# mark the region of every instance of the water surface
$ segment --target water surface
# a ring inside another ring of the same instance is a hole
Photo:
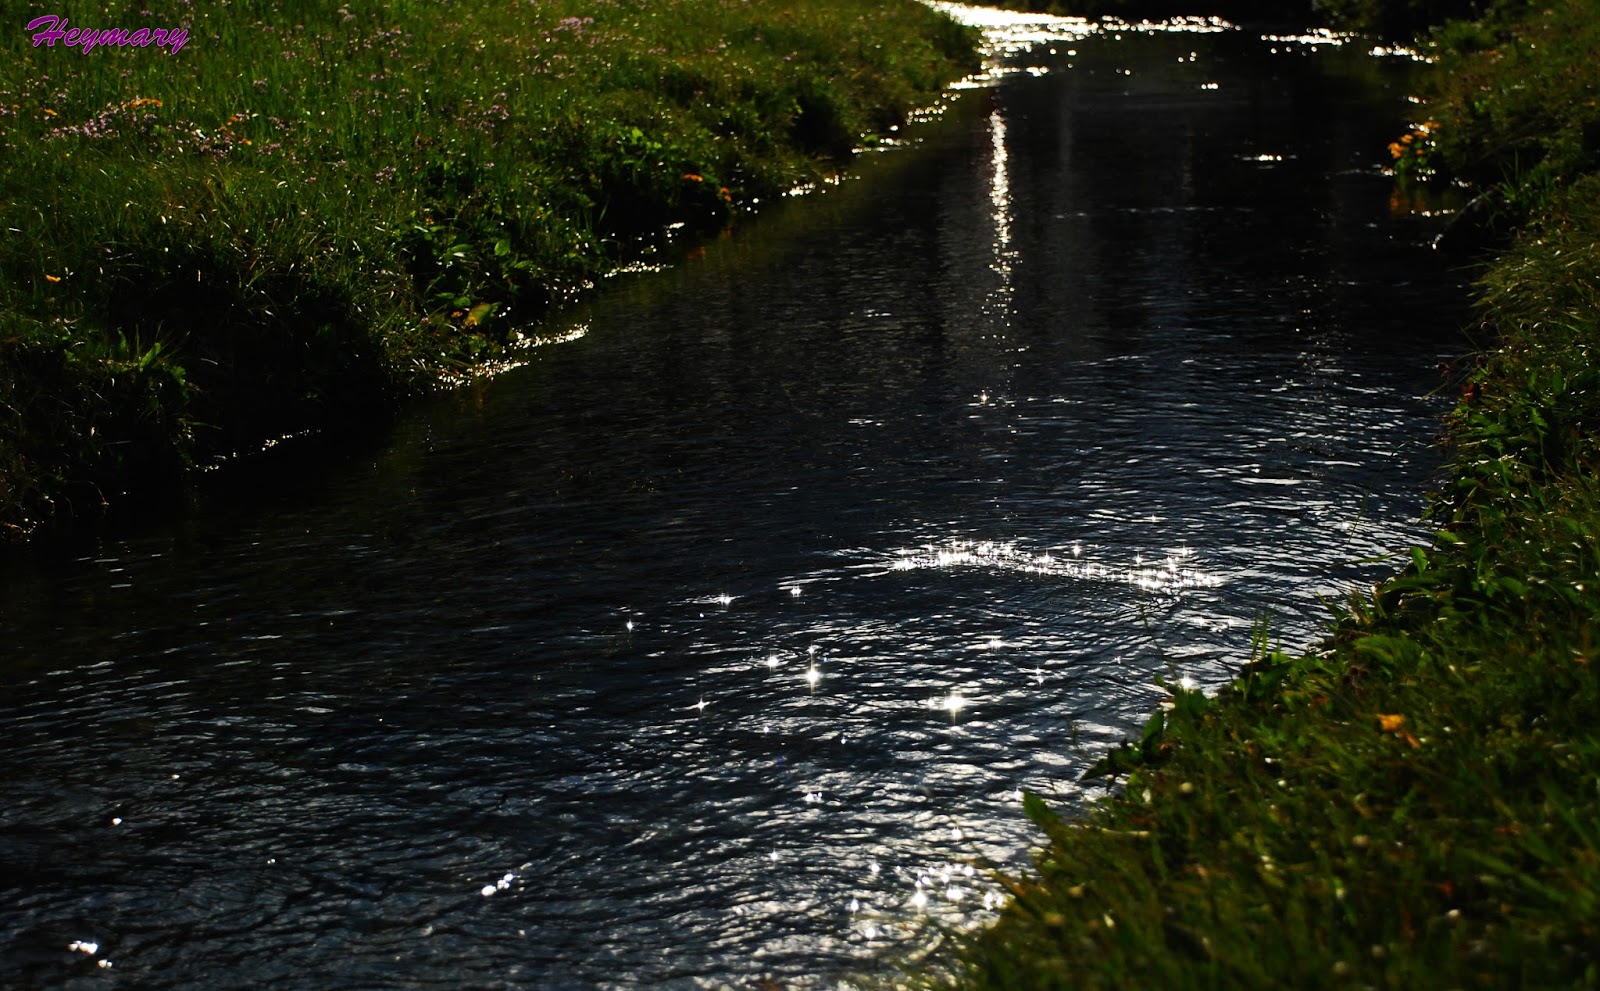
[[[826,986],[926,937],[931,922],[980,918],[990,887],[977,863],[1021,864],[1033,837],[1018,813],[1020,788],[1075,802],[1086,761],[1142,721],[1160,697],[1156,676],[1217,686],[1248,656],[1252,626],[1269,614],[1275,639],[1304,645],[1325,628],[1325,604],[1389,566],[1351,563],[1405,547],[1435,460],[1437,361],[1454,351],[1456,279],[1428,250],[1421,220],[1390,217],[1380,156],[1404,118],[1405,66],[1341,48],[1224,32],[1109,30],[1041,43],[922,126],[838,187],[783,203],[670,273],[622,276],[548,332],[578,339],[537,350],[527,367],[420,406],[379,453],[154,534],[106,542],[84,559],[11,577],[0,596],[0,975],[4,986],[184,988],[566,988]]]

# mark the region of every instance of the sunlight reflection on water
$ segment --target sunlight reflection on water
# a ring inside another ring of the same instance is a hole
[[[1029,552],[1010,542],[979,541],[955,541],[946,546],[928,546],[897,551],[891,567],[896,571],[964,566],[987,567],[1039,575],[1125,583],[1150,591],[1174,591],[1186,588],[1209,588],[1221,585],[1221,579],[1184,563],[1195,555],[1190,547],[1168,552],[1155,564],[1146,564],[1141,553],[1136,553],[1131,566],[1102,563],[1082,558],[1083,546],[1081,542],[1055,552]]]
[[[994,909],[990,865],[1019,866],[1036,837],[1019,809],[1025,789],[1073,806],[1099,794],[1078,775],[1162,702],[1165,683],[1211,690],[1237,670],[1263,613],[1291,643],[1317,637],[1332,597],[1383,569],[1344,563],[1404,546],[1433,457],[1428,369],[1455,344],[1417,330],[1438,317],[1424,241],[1395,225],[1365,151],[1381,157],[1388,103],[1343,104],[1343,76],[1317,60],[1362,58],[1349,46],[1247,37],[1214,21],[1152,26],[993,14],[1013,24],[979,90],[934,110],[919,149],[887,156],[754,231],[719,240],[684,272],[617,275],[602,298],[571,315],[572,339],[467,397],[446,397],[401,425],[393,444],[310,493],[147,540],[110,542],[7,604],[7,647],[28,656],[0,672],[11,790],[0,814],[0,939],[41,987],[94,959],[138,987],[329,986],[815,987]],[[1303,47],[1307,58],[1275,58],[1263,45]]]

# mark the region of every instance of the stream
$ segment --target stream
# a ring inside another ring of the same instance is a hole
[[[1462,353],[1461,275],[1428,247],[1439,221],[1391,210],[1384,146],[1404,129],[1410,62],[1324,37],[1282,38],[1200,22],[1137,27],[1054,21],[1011,33],[994,65],[834,185],[784,199],[667,270],[621,273],[546,328],[522,367],[417,404],[378,449],[281,479],[247,498],[7,576],[0,594],[0,988],[254,989],[833,987],[987,915],[997,896],[990,865],[1022,871],[1035,834],[1020,812],[1024,788],[1072,809],[1098,793],[1078,778],[1097,754],[1140,727],[1164,694],[1156,679],[1216,689],[1246,661],[1263,620],[1274,645],[1309,646],[1330,626],[1327,604],[1397,568],[1439,464],[1440,362]]]

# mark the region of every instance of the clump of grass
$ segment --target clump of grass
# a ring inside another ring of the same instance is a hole
[[[1588,354],[1579,346],[1600,313],[1600,175],[1588,174],[1560,190],[1551,198],[1544,213],[1486,272],[1481,284],[1486,311],[1495,325],[1519,328],[1518,338],[1573,340],[1573,347],[1559,352],[1587,364]]]
[[[0,505],[43,507],[45,512],[82,516],[98,516],[136,479],[177,476],[189,467],[184,454],[190,447],[191,425],[181,412],[187,406],[188,388],[185,372],[165,355],[162,341],[123,337],[91,346],[74,336],[70,325],[48,326],[9,314],[0,314],[0,437]],[[25,536],[16,518],[0,520],[0,540]]]
[[[1341,607],[1330,639],[1303,655],[1270,649],[1263,633],[1233,685],[1212,699],[1175,688],[1140,740],[1107,757],[1096,770],[1126,776],[1124,788],[1072,823],[1031,795],[1025,808],[1047,838],[1033,876],[1008,880],[1014,897],[994,927],[958,937],[941,985],[972,988],[1225,987],[1596,987],[1600,982],[1600,708],[1600,382],[1600,182],[1575,142],[1594,112],[1579,80],[1591,78],[1595,4],[1573,2],[1515,24],[1453,29],[1441,37],[1520,39],[1515,46],[1451,55],[1443,72],[1470,64],[1470,75],[1440,82],[1448,98],[1434,104],[1442,146],[1453,162],[1512,162],[1523,189],[1535,173],[1548,191],[1519,203],[1529,212],[1516,242],[1487,268],[1477,288],[1485,325],[1499,340],[1462,384],[1462,401],[1448,421],[1454,463],[1427,516],[1438,530],[1431,546],[1412,548],[1407,569]],[[1529,79],[1554,81],[1539,99],[1517,88]]]
[[[0,69],[0,375],[13,385],[0,412],[0,519],[13,531],[90,505],[65,494],[82,486],[113,494],[177,480],[186,465],[278,435],[370,415],[439,378],[501,357],[523,328],[612,266],[662,245],[669,226],[711,232],[766,198],[837,168],[863,134],[885,131],[974,64],[975,37],[914,1],[830,0],[750,4],[725,0],[351,1],[341,6],[300,0],[237,0],[225,6],[104,1],[71,12],[74,27],[186,27],[183,49],[26,47]],[[146,426],[113,442],[85,432],[102,411]],[[142,371],[130,380],[123,348],[138,350]]]
[[[1440,159],[1450,177],[1463,180],[1491,194],[1501,224],[1518,225],[1548,209],[1553,192],[1600,168],[1600,111],[1595,98],[1600,89],[1600,64],[1592,57],[1600,43],[1600,6],[1592,0],[1563,0],[1530,10],[1527,3],[1506,3],[1488,20],[1448,26],[1435,34],[1430,45],[1439,57],[1438,70],[1430,75],[1430,111],[1439,125],[1436,137]]]

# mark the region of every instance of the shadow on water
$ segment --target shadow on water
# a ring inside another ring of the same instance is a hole
[[[1290,641],[1316,637],[1328,598],[1382,570],[1348,563],[1405,546],[1435,461],[1436,363],[1456,349],[1458,278],[1428,252],[1425,221],[1389,215],[1380,158],[1404,111],[1404,67],[1351,52],[1247,35],[1124,31],[1040,45],[994,87],[966,92],[906,150],[869,157],[854,180],[772,210],[675,272],[625,277],[567,318],[576,341],[537,350],[528,366],[415,409],[387,444],[325,477],[314,497],[275,496],[141,537],[105,542],[68,566],[18,579],[0,602],[7,800],[0,809],[0,966],[27,983],[84,987],[110,973],[142,987],[597,987],[819,984],[947,921],[979,917],[991,892],[976,862],[1018,863],[1031,839],[1017,808],[1020,787],[1074,799],[1085,758],[1143,720],[1159,673],[1216,686],[1246,655],[1251,624],[1265,612]]]

